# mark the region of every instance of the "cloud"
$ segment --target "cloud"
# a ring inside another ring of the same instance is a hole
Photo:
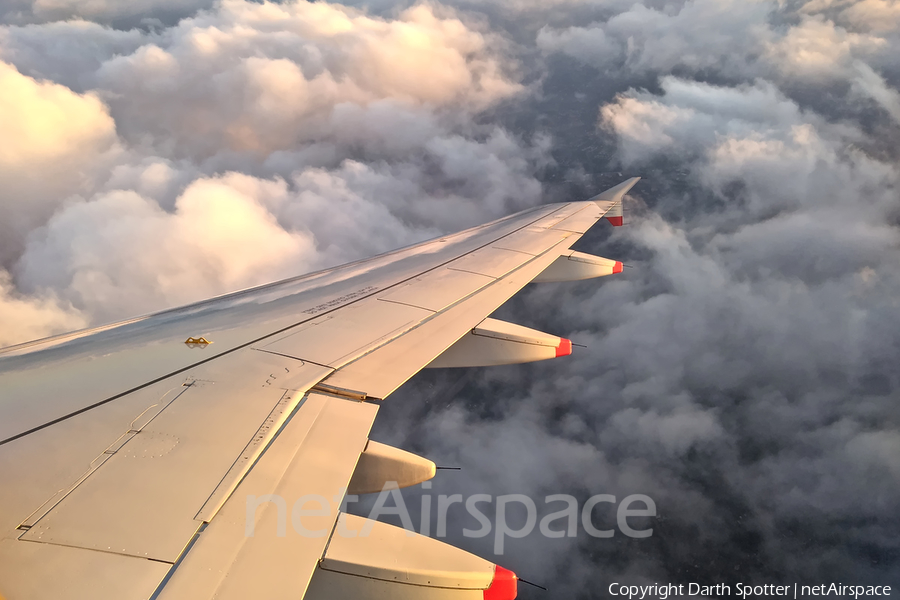
[[[808,14],[821,14],[852,27],[866,31],[889,32],[896,32],[900,26],[900,5],[894,0],[813,0],[806,3],[800,8],[800,12]]]
[[[76,18],[82,18],[105,24],[115,23],[130,27],[139,26],[164,27],[192,14],[198,10],[211,8],[216,3],[212,0],[140,0],[124,3],[111,0],[5,0],[0,5],[0,22],[20,24],[35,23],[51,23]]]
[[[118,30],[80,19],[14,27],[0,27],[0,56],[6,61],[14,64],[21,73],[39,80],[48,80],[63,85],[79,94],[96,87],[95,73],[104,61],[115,55],[128,55],[146,42],[146,34],[138,29]]]
[[[252,3],[233,0],[186,18],[169,27],[122,31],[81,20],[0,28],[0,50],[5,58],[7,135],[22,142],[10,147],[0,167],[21,180],[0,202],[10,230],[0,251],[21,293],[57,293],[79,307],[92,323],[168,306],[377,253],[447,231],[464,228],[536,202],[541,190],[533,172],[548,163],[546,138],[521,139],[493,123],[477,123],[476,115],[523,92],[501,36],[466,24],[451,11],[418,4],[386,19],[330,3]],[[225,209],[246,215],[239,230],[211,217]],[[79,16],[93,18],[106,4],[74,5]],[[204,251],[187,231],[212,231]],[[28,204],[17,203],[17,194],[28,194]],[[130,239],[130,249],[111,253]]]
[[[850,32],[830,21],[818,17],[804,18],[798,26],[790,28],[782,38],[768,47],[770,63],[777,64],[784,77],[817,78],[843,76],[855,57],[860,57],[870,53],[876,53],[888,44],[883,38],[870,34]]]
[[[717,86],[669,76],[661,78],[662,96],[633,90],[619,95],[615,101],[602,107],[600,114],[600,124],[612,131],[620,138],[623,159],[628,162],[646,159],[655,152],[673,150],[677,147],[680,151],[697,152],[720,147],[729,140],[744,140],[764,135],[771,138],[793,139],[800,133],[791,131],[793,127],[801,127],[816,119],[815,115],[805,115],[797,104],[787,98],[771,83],[761,81],[736,87]]]
[[[441,489],[528,493],[539,499],[549,490],[581,493],[580,480],[595,493],[648,493],[667,508],[651,543],[638,548],[612,541],[559,545],[537,536],[512,545],[507,563],[565,595],[599,596],[603,582],[809,580],[891,581],[896,576],[894,515],[900,498],[892,454],[897,432],[892,405],[899,383],[890,364],[897,359],[898,335],[889,324],[899,288],[897,198],[900,182],[892,115],[897,78],[886,57],[900,48],[885,28],[855,26],[835,13],[797,12],[788,4],[675,2],[616,7],[590,21],[538,25],[532,31],[550,66],[542,109],[589,123],[586,107],[595,102],[598,129],[592,142],[559,125],[553,133],[585,144],[566,165],[583,168],[583,179],[609,181],[609,170],[645,175],[627,209],[628,227],[586,238],[579,249],[626,260],[635,266],[619,279],[532,288],[502,309],[500,317],[570,337],[589,347],[567,361],[483,371],[456,385],[451,375],[423,374],[395,399],[374,433],[474,471]]]
[[[900,124],[900,92],[890,87],[884,79],[870,67],[862,62],[856,62],[854,66],[858,75],[852,82],[853,90],[861,96],[872,98],[881,108],[887,112],[894,121]]]
[[[763,2],[693,0],[685,3],[673,3],[657,8],[638,3],[630,5],[603,20],[587,25],[573,25],[562,29],[544,28],[539,33],[538,44],[545,52],[561,51],[602,68],[618,70],[623,68],[630,72],[669,71],[677,67],[696,71],[709,69],[724,73],[737,71],[743,73],[750,69],[754,58],[753,54],[772,34],[763,24],[772,6]],[[606,59],[598,63],[601,53]]]
[[[802,207],[814,211],[828,210],[843,217],[843,224],[862,221],[885,221],[893,200],[899,174],[893,165],[852,148],[865,137],[861,132],[842,123],[828,123],[820,115],[803,109],[768,82],[761,81],[736,87],[722,87],[664,76],[660,84],[665,94],[661,96],[631,90],[601,108],[601,124],[619,136],[622,160],[631,165],[663,154],[677,152],[691,158],[691,167],[704,184],[723,196],[733,182],[741,181],[744,219],[750,214],[767,217]]]
[[[77,310],[52,295],[27,297],[20,294],[13,284],[8,272],[0,270],[0,321],[3,325],[0,329],[0,347],[12,345],[19,342],[45,337],[50,334],[66,332],[86,327],[88,322]]]
[[[0,82],[4,87],[2,120],[0,132],[5,138],[17,140],[15,145],[5,145],[0,152],[0,164],[8,173],[36,163],[48,164],[57,161],[71,160],[85,148],[89,151],[106,148],[114,138],[115,126],[101,101],[94,95],[76,95],[63,86],[47,82],[40,82],[18,73],[14,67],[5,63],[0,63]]]
[[[265,205],[283,202],[287,191],[284,181],[262,181],[235,173],[220,178],[194,180],[177,200],[172,214],[162,210],[156,203],[129,190],[105,193],[88,202],[71,203],[52,217],[46,226],[34,232],[18,265],[18,281],[25,290],[61,290],[70,302],[86,313],[105,321],[118,315],[123,306],[144,314],[165,305],[182,304],[221,293],[222,289],[241,289],[264,279],[272,280],[311,269],[316,253],[309,234],[290,233],[281,228]]]
[[[439,18],[426,6],[411,7],[394,20],[377,19],[338,6],[320,3],[259,4],[227,0],[216,11],[189,18],[131,54],[112,58],[104,63],[96,75],[109,93],[111,112],[123,125],[119,130],[128,142],[172,145],[175,155],[204,160],[222,150],[259,157],[330,137],[334,112],[344,106],[364,108],[375,102],[390,100],[395,113],[451,106],[474,112],[520,91],[520,86],[505,76],[503,63],[493,54],[489,39],[453,18]],[[365,138],[347,140],[365,144]]]
[[[692,73],[701,79],[737,82],[764,77],[782,84],[792,93],[802,82],[834,82],[847,78],[855,61],[864,60],[885,69],[890,69],[895,27],[860,27],[858,15],[884,14],[892,9],[877,3],[832,3],[811,2],[801,6],[762,0],[753,2],[704,0],[691,0],[647,6],[641,3],[621,7],[589,24],[573,24],[566,27],[543,27],[538,34],[537,45],[546,53],[564,53],[604,71],[621,75],[657,73],[679,74]],[[834,12],[837,4],[844,6],[844,11]]]
[[[21,74],[10,64],[0,61],[0,138],[8,141],[0,146],[0,178],[4,182],[0,194],[0,264],[7,265],[21,249],[23,234],[49,216],[68,194],[84,188],[116,149],[115,123],[96,94],[77,94],[65,87],[48,81],[39,81]]]
[[[603,28],[598,27],[573,27],[563,30],[557,30],[545,27],[538,32],[537,41],[538,47],[547,52],[561,52],[578,57],[591,65],[602,67],[616,63],[620,56],[620,46],[606,34]]]

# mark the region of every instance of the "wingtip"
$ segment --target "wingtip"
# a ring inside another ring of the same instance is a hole
[[[590,200],[595,202],[618,201],[642,178],[640,177],[633,177],[615,186],[604,191],[590,199]]]

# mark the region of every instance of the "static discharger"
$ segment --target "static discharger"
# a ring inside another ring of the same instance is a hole
[[[545,587],[540,585],[526,580],[519,577],[518,580],[519,581],[526,584],[540,589],[544,591],[548,591],[548,588]]]
[[[188,337],[186,341],[184,342],[187,346],[192,348],[197,347],[204,347],[212,343],[203,337]]]

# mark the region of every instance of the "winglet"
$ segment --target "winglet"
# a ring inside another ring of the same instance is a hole
[[[623,196],[642,178],[638,177],[633,177],[595,196],[590,199],[598,204],[610,202],[614,203],[622,201]]]
[[[622,199],[627,192],[640,180],[640,177],[634,177],[591,198],[604,212],[604,217],[614,226],[622,226],[624,222],[623,215],[624,215]]]

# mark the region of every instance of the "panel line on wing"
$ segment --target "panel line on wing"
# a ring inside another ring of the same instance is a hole
[[[132,421],[129,429],[125,432],[111,444],[98,456],[92,460],[86,472],[68,487],[61,489],[26,518],[16,529],[28,530],[40,519],[71,493],[137,434],[140,429],[136,429],[135,425],[144,416],[155,407],[162,405],[153,418],[188,390],[189,385],[182,385],[169,390],[161,397],[159,402],[153,404],[146,409]],[[169,400],[163,404],[163,399],[176,390],[181,390]],[[141,428],[151,422],[152,418],[145,423],[137,427]]]
[[[276,433],[300,404],[305,396],[304,392],[285,391],[284,395],[269,414],[212,493],[209,498],[194,518],[207,523],[211,521],[258,458]]]
[[[516,293],[547,266],[558,254],[557,250],[568,243],[567,238],[478,292],[483,300],[468,303],[461,300],[422,322],[392,344],[374,348],[369,352],[337,370],[325,380],[330,384],[352,387],[365,386],[369,393],[384,398],[469,331],[472,324],[477,324]],[[433,322],[439,323],[430,327]]]
[[[561,245],[565,244],[568,238],[564,238],[540,254],[536,256],[527,255],[529,259],[501,277],[496,279],[476,292],[464,298],[461,298],[441,311],[435,313],[426,319],[424,319],[404,333],[400,338],[419,330],[433,320],[441,318],[446,312],[459,306],[474,295],[483,293],[497,285],[502,285],[510,282],[509,277],[527,267],[533,263],[544,260],[548,253]],[[338,381],[343,377],[342,373],[346,373],[345,369],[362,360],[386,346],[388,344],[384,344],[370,348],[366,353],[359,356],[339,368],[324,381],[328,381],[334,378]],[[468,327],[466,330],[459,332],[459,336],[448,342],[447,347],[468,331]],[[389,394],[379,389],[375,391],[379,398],[383,398]],[[520,284],[519,289],[527,284],[527,281]],[[479,321],[488,315],[483,315]],[[528,280],[535,276],[531,275]],[[543,265],[542,269],[547,265]],[[488,314],[494,310],[492,309]]]
[[[170,568],[164,577],[148,600],[156,600],[190,551],[200,538],[202,534],[208,526],[208,523],[204,522],[200,526],[175,562],[171,564]]]
[[[25,535],[30,540],[65,546],[106,549],[125,555],[173,562],[198,526],[197,516],[211,520],[303,395],[277,387],[282,380],[306,390],[331,373],[332,369],[249,350],[196,374],[212,381],[207,385],[194,385],[142,428],[132,439],[90,474],[79,486],[33,524]],[[246,367],[242,372],[235,371],[237,366]]]
[[[27,531],[13,541],[18,543],[35,544],[46,546],[54,546],[74,550],[88,552],[93,552],[109,556],[138,560],[142,560],[159,564],[170,566],[174,564],[174,562],[155,558],[138,556],[126,555],[116,552],[110,549],[96,548],[85,548],[80,546],[62,543],[47,544],[38,540],[30,539],[26,537]]]

